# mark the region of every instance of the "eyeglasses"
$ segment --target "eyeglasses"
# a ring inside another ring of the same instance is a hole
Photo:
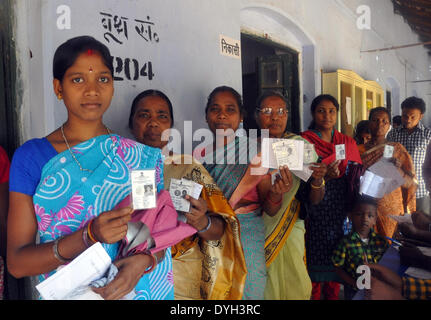
[[[267,116],[271,116],[273,113],[275,111],[277,115],[282,116],[283,116],[287,115],[288,111],[286,108],[279,108],[266,107],[262,108],[257,108],[257,112],[258,111],[264,115]]]
[[[385,125],[389,124],[391,123],[387,120],[373,119],[371,119],[371,122],[376,123],[376,124],[381,123]]]

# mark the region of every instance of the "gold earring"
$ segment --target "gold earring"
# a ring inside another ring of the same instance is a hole
[[[60,92],[57,96],[58,100],[62,100],[62,95]]]

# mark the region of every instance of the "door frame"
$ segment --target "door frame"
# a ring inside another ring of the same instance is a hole
[[[301,73],[300,69],[301,57],[300,59],[301,53],[285,45],[275,42],[275,41],[242,31],[241,32],[241,37],[247,38],[253,41],[258,42],[266,46],[272,47],[275,51],[278,49],[295,56],[295,65],[296,77],[293,78],[294,89],[294,93],[291,108],[292,111],[290,115],[292,124],[292,132],[300,134],[301,128],[301,94],[302,90],[301,85]],[[258,71],[256,65],[256,74],[258,77]]]
[[[18,123],[16,86],[17,76],[17,65],[15,45],[13,38],[13,26],[14,8],[12,0],[2,0],[0,3],[0,144],[7,152],[11,159],[13,153],[19,145],[19,140]]]

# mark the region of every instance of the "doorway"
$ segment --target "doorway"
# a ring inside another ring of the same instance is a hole
[[[12,0],[0,1],[0,145],[7,151],[10,160],[19,143],[18,137],[17,114],[15,110],[17,105],[16,88],[16,61],[14,41],[12,39],[12,31],[13,7]],[[29,296],[26,291],[29,287],[28,282],[28,278],[16,279],[7,272],[7,266],[5,260],[4,287],[4,299],[9,300],[20,300],[27,299]]]
[[[257,98],[265,91],[270,90],[277,91],[285,96],[288,102],[288,118],[287,131],[299,134],[300,131],[299,94],[298,53],[290,48],[280,45],[270,40],[247,34],[241,33],[243,99],[247,114],[244,120],[244,126],[245,130],[258,128],[254,116]]]
[[[12,4],[10,0],[0,2],[0,144],[7,152],[10,159],[13,153],[18,146],[17,117],[15,112],[16,100],[14,93],[16,75],[15,72],[16,62],[15,55],[15,51],[12,39],[11,18],[13,16],[12,11]]]

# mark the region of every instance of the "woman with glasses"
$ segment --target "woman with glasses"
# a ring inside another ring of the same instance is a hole
[[[402,215],[407,212],[410,213],[415,211],[416,207],[416,202],[415,193],[417,186],[415,182],[415,174],[412,159],[404,146],[399,143],[392,142],[388,142],[385,137],[390,127],[390,115],[387,109],[383,107],[378,107],[370,110],[369,121],[369,126],[371,134],[371,140],[364,144],[359,145],[358,148],[362,159],[364,170],[373,165],[383,157],[385,146],[389,145],[394,147],[393,154],[391,160],[399,170],[405,181],[404,185],[391,192],[378,201],[378,214],[376,226],[377,232],[381,235],[390,237],[394,234],[397,224],[397,222],[390,218],[389,215]]]
[[[306,184],[299,178],[290,172],[292,178],[289,190],[283,193],[280,208],[276,214],[272,216],[265,214],[263,216],[265,231],[265,256],[268,273],[267,283],[265,290],[265,300],[309,300],[311,296],[312,285],[309,277],[304,259],[305,253],[305,229],[304,222],[301,218],[301,201],[308,201],[315,204],[321,201],[325,193],[324,178],[327,170],[325,163],[316,163],[318,157],[315,151],[311,150],[310,158],[314,161],[312,169],[313,173]],[[264,93],[258,98],[255,118],[259,128],[269,130],[269,138],[303,140],[305,144],[310,145],[306,140],[299,136],[286,131],[288,117],[287,102],[285,97],[277,92],[269,91]]]
[[[261,167],[257,156],[257,141],[243,136],[239,137],[235,134],[245,113],[241,97],[235,89],[226,86],[222,86],[214,89],[209,96],[205,110],[208,127],[212,131],[215,142],[209,144],[203,148],[197,148],[194,153],[196,158],[202,161],[204,166],[213,178],[223,195],[228,201],[239,221],[240,226],[239,230],[247,271],[244,289],[243,300],[263,300],[267,277],[264,247],[265,243],[265,230],[262,215],[276,215],[282,204],[282,195],[292,189],[292,176],[287,168],[280,168],[280,174],[272,185],[268,169]]]
[[[318,96],[312,101],[311,110],[313,119],[308,131],[301,134],[305,139],[314,144],[315,149],[321,161],[329,166],[325,179],[325,197],[318,205],[307,205],[306,232],[306,242],[307,264],[310,277],[313,283],[312,300],[319,300],[322,288],[326,300],[337,300],[340,288],[337,275],[331,259],[334,249],[343,235],[343,223],[348,209],[349,195],[348,188],[354,184],[348,182],[348,175],[358,167],[355,163],[361,164],[361,159],[354,139],[339,132],[335,128],[339,107],[337,100],[331,95],[324,94]],[[344,145],[345,160],[336,160],[335,145]]]

